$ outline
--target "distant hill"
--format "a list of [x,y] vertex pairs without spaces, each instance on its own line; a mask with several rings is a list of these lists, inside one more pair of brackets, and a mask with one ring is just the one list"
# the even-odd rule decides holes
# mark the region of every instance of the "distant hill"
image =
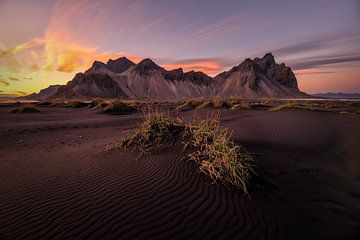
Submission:
[[42,100],[47,98],[55,94],[60,87],[64,85],[50,85],[50,86],[44,89],[43,89],[38,93],[33,93],[29,95],[23,97],[19,97],[16,99],[38,100]]
[[360,99],[360,93],[319,93],[315,94],[312,94],[313,96],[318,97],[324,98],[339,99]]
[[141,99],[145,98],[158,99],[201,98],[215,97],[226,98],[232,97],[252,99],[261,98],[284,98],[311,97],[298,89],[297,80],[291,68],[283,64],[276,64],[273,54],[269,53],[262,58],[246,59],[240,64],[227,71],[219,74],[213,78],[202,72],[198,72],[194,71],[184,72],[182,68],[171,70],[167,70],[158,65],[149,58],[143,60],[137,64],[124,57],[114,60],[110,60],[106,63],[95,61],[90,68],[83,73],[77,73],[74,78],[65,85],[59,87],[50,97],[60,99],[88,99],[97,97],[108,98],[122,98]]

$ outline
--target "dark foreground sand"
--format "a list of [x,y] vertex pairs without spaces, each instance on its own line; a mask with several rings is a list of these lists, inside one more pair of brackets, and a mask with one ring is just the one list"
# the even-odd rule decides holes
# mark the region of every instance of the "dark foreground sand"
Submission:
[[[44,114],[8,114],[9,107],[0,107],[0,239],[221,239],[360,239],[360,115],[342,115],[334,113],[295,110],[276,112],[242,110],[234,111],[226,110],[222,112],[223,126],[231,128],[234,132],[234,138],[251,151],[256,159],[258,175],[254,181],[249,198],[242,193],[212,184],[207,177],[198,173],[194,163],[185,160],[180,146],[162,146],[151,154],[136,160],[138,154],[118,151],[105,152],[105,146],[131,132],[141,121],[141,114],[115,116],[101,114],[86,108],[74,109],[42,107]],[[185,118],[191,118],[193,111],[185,113]]]

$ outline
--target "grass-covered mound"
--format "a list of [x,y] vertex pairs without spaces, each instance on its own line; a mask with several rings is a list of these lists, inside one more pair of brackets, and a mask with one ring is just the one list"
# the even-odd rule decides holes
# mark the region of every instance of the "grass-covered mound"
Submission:
[[65,103],[64,102],[63,107],[72,108],[81,108],[87,106],[88,104],[84,102],[78,101],[70,101]]
[[216,99],[212,100],[209,100],[204,102],[203,104],[198,107],[201,108],[213,108],[224,109],[228,109],[232,107],[233,102],[231,101]]
[[251,109],[251,105],[246,103],[240,102],[241,103],[237,103],[233,105],[232,104],[231,110],[235,110],[246,109]]
[[132,148],[140,152],[140,156],[145,153],[151,153],[150,148],[168,142],[181,139],[185,146],[189,159],[195,161],[199,167],[199,171],[208,175],[212,178],[214,182],[221,182],[228,187],[240,189],[247,193],[249,181],[252,171],[252,159],[248,152],[242,147],[234,143],[230,138],[230,134],[228,130],[219,128],[219,120],[210,120],[202,121],[197,124],[186,124],[182,119],[172,117],[161,112],[153,112],[146,115],[144,121],[133,134],[116,143],[114,147],[122,149]]
[[106,113],[117,114],[122,114],[131,113],[137,111],[137,108],[131,104],[116,100],[109,103],[109,105],[104,108],[104,112]]
[[89,104],[88,107],[91,108],[104,108],[108,106],[110,104],[108,103],[104,100],[100,98],[95,98],[97,99],[93,99]]
[[30,105],[26,105],[24,106],[17,107],[15,108],[10,110],[9,113],[43,113],[43,111],[42,111],[38,108],[34,106]]
[[204,101],[200,100],[193,99],[189,99],[189,100],[182,101],[179,106],[178,105],[176,109],[182,111],[187,111],[192,110],[202,105]]
[[36,105],[43,106],[50,106],[54,104],[53,102],[49,101],[41,101],[37,103],[36,104]]
[[122,139],[122,141],[118,143],[118,147],[122,148],[126,148],[133,147],[139,150],[143,153],[148,151],[150,147],[161,144],[176,137],[183,133],[186,126],[184,122],[179,118],[173,118],[159,111],[155,111],[149,113],[144,116],[144,121],[132,135],[126,138]]
[[219,121],[215,119],[210,120],[205,120],[194,126],[188,127],[188,132],[191,137],[190,144],[195,150],[189,154],[190,159],[193,160],[199,164],[199,170],[212,178],[214,182],[220,181],[226,186],[241,189],[246,193],[248,192],[248,186],[251,173],[253,172],[252,159],[249,153],[241,146],[234,143],[230,138],[231,135],[227,129],[221,129],[219,125]]
[[303,104],[292,102],[288,102],[286,103],[280,104],[269,109],[269,111],[275,111],[288,110],[292,109],[309,110],[315,110],[315,105],[312,103],[301,103]]

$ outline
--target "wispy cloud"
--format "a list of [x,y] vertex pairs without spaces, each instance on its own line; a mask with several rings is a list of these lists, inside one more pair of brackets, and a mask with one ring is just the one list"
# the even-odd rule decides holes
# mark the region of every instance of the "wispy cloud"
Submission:
[[311,75],[326,74],[332,74],[336,72],[332,71],[301,71],[297,70],[299,71],[294,71],[295,75],[299,75],[297,76],[304,75]]
[[191,59],[171,60],[160,60],[162,66],[168,69],[183,68],[185,72],[186,71],[190,71],[192,70],[196,71],[200,71],[210,75],[214,75],[217,74],[222,71],[230,64],[231,60],[222,58],[189,58]]
[[333,64],[346,63],[355,62],[359,62],[360,60],[360,54],[356,55],[350,56],[347,55],[341,56],[320,56],[312,58],[299,59],[295,61],[292,65],[293,68],[297,70],[302,69],[315,68]]
[[19,81],[21,80],[16,77],[9,77],[8,79],[12,81]]
[[14,94],[19,95],[27,95],[28,93],[24,91],[15,91]]
[[1,85],[6,87],[10,85],[10,84],[7,80],[1,79],[0,78],[0,83]]

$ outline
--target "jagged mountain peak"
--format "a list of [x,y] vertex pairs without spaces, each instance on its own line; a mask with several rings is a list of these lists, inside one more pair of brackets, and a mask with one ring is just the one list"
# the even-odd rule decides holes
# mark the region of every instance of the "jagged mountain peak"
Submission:
[[117,73],[121,73],[129,69],[130,67],[135,66],[135,63],[128,59],[129,58],[124,57],[120,57],[120,58],[114,60],[110,59],[107,61],[106,66],[110,71]]
[[104,63],[100,61],[94,61],[90,69],[96,70],[102,67],[105,67],[105,63]]
[[256,62],[259,66],[261,70],[266,71],[266,69],[267,69],[274,66],[275,65],[276,65],[275,59],[272,53],[266,53],[263,58],[260,59]]
[[146,58],[141,61],[135,66],[135,71],[141,74],[145,74],[151,72],[151,71],[160,70],[164,70],[163,68],[158,65],[152,60],[150,58]]

